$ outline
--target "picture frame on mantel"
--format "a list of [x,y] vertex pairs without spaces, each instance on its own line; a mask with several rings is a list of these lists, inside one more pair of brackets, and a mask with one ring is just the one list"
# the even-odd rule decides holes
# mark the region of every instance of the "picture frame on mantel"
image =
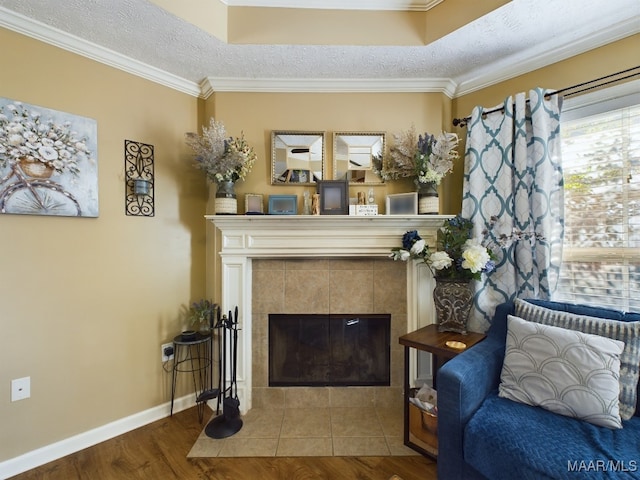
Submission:
[[386,195],[386,215],[418,215],[418,196],[417,192],[408,192],[410,193],[390,194]]
[[264,214],[263,196],[262,194],[245,194],[245,214]]
[[320,215],[348,215],[349,211],[348,187],[349,183],[345,180],[324,180],[317,182],[317,192],[320,196]]
[[297,195],[269,195],[269,208],[268,213],[271,215],[297,215]]

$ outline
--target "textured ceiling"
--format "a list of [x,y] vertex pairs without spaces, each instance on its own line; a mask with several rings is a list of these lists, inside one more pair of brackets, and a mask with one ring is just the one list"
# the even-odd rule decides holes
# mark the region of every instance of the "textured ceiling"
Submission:
[[0,0],[0,6],[188,81],[198,84],[208,77],[215,87],[215,79],[237,80],[256,79],[352,79],[356,81],[383,79],[451,79],[457,87],[457,92],[477,88],[491,82],[497,71],[503,76],[519,74],[640,31],[640,0],[514,0],[479,19],[426,46],[397,47],[393,46],[245,45],[227,44],[189,23],[144,0]]

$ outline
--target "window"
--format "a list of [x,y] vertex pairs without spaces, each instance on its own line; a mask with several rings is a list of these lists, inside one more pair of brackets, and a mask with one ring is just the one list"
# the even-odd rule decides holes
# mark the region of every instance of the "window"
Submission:
[[[563,258],[557,290],[552,299],[610,307],[622,310],[640,312],[640,101],[638,93],[631,93],[569,110],[562,118],[562,158],[565,187],[565,236],[563,248]],[[631,91],[639,92],[638,82],[632,82]]]

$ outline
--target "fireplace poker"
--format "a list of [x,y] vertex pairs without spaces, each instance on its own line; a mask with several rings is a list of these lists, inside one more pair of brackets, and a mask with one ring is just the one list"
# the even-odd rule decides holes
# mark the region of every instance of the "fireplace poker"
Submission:
[[233,328],[233,347],[234,351],[233,362],[232,388],[235,387],[235,398],[238,399],[237,378],[237,354],[238,332],[238,308],[236,305],[235,310],[234,322],[232,322]]

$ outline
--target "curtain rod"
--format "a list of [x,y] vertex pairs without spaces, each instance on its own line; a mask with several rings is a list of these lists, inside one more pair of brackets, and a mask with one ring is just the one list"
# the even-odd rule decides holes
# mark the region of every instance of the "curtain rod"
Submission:
[[[545,94],[545,98],[558,94],[566,92],[565,97],[567,97],[604,86],[640,75],[640,66],[636,66],[628,69],[585,82],[551,92]],[[465,127],[472,116],[468,116],[461,119],[459,118],[454,118],[452,122],[453,126]],[[504,110],[504,107],[499,107],[483,112],[483,116]],[[615,77],[620,75],[626,75],[619,78],[611,79],[611,77]],[[527,104],[530,99],[526,99]],[[575,91],[567,92],[574,89]],[[635,69],[635,73],[628,73],[633,72]],[[596,83],[596,85],[591,85]]]

